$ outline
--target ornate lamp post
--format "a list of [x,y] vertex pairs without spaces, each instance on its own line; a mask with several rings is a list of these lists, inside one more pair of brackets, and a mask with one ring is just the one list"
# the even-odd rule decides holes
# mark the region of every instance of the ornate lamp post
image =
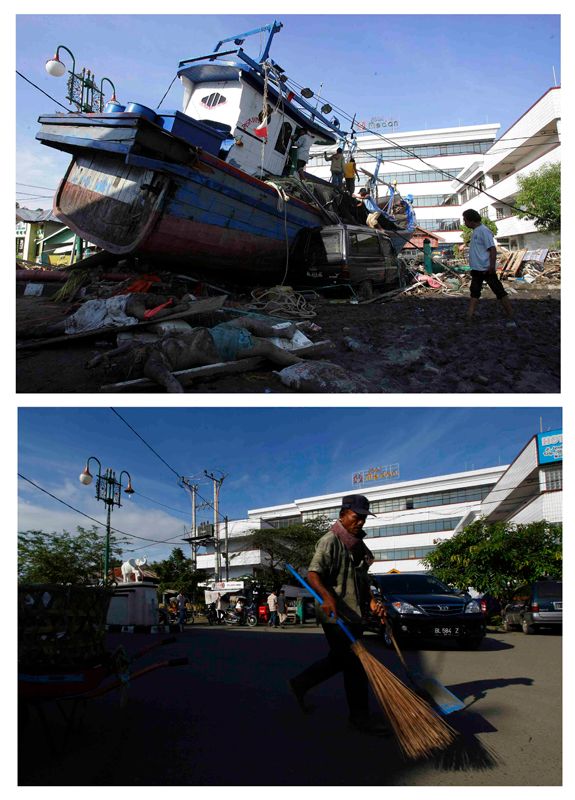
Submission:
[[47,61],[45,66],[47,73],[54,77],[62,77],[66,71],[66,65],[60,60],[59,55],[60,50],[65,50],[70,56],[72,60],[72,67],[70,71],[67,85],[68,91],[66,98],[71,105],[75,105],[78,111],[91,113],[95,111],[102,112],[104,105],[103,82],[107,82],[111,85],[113,93],[111,100],[116,102],[116,93],[115,86],[109,78],[102,78],[99,89],[96,85],[95,74],[83,67],[81,73],[76,73],[76,62],[73,54],[65,45],[58,45],[56,52],[52,59]]
[[128,479],[128,484],[123,493],[130,495],[134,493],[132,486],[130,474],[123,469],[117,480],[113,469],[107,468],[103,475],[100,461],[95,456],[90,456],[83,471],[78,478],[83,485],[91,485],[93,477],[89,470],[90,461],[95,461],[98,466],[98,472],[96,480],[96,499],[104,502],[107,507],[106,536],[104,558],[104,584],[108,583],[109,577],[110,540],[111,530],[111,513],[114,505],[121,506],[122,476],[126,475]]

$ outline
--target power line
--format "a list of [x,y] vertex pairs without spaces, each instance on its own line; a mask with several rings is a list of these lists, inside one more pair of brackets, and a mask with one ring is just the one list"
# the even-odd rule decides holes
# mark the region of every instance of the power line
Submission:
[[18,75],[35,88],[54,102],[63,108],[69,113],[69,109],[35,84],[25,76],[16,69],[16,74]]
[[[425,160],[407,147],[398,143],[395,141],[384,136],[380,133],[364,127],[362,132],[371,134],[390,144],[394,147],[399,149],[407,153],[413,158],[418,160],[422,163],[438,172],[446,174],[441,168],[438,168]],[[333,106],[342,116],[353,123],[354,117],[352,118],[348,113],[338,106]],[[478,189],[474,184],[463,180],[460,178],[455,178],[451,177],[451,180],[455,180],[462,185],[475,189]],[[496,202],[504,202],[483,189],[481,193],[489,197]],[[506,203],[508,207],[521,212],[521,209],[510,204]],[[299,88],[302,87],[291,79],[290,83]],[[318,101],[324,99],[318,94]],[[361,150],[359,152],[371,152]],[[536,220],[540,217],[534,217]]]
[[16,182],[16,185],[20,185],[30,187],[28,188],[33,188],[46,190],[51,191],[57,191],[51,187],[40,186],[38,185],[33,185],[21,182]]
[[174,473],[179,480],[181,480],[181,476],[149,443],[126,421],[115,409],[111,407],[110,409],[113,413],[117,415],[120,420],[142,441],[145,446],[153,452],[156,456],[168,469]]
[[[53,494],[22,474],[18,472],[18,476],[29,483],[37,489],[50,497],[60,503],[77,513],[96,523],[105,529],[106,523],[96,519],[85,513]],[[126,532],[111,525],[110,529],[116,532],[134,539],[139,539],[148,542],[162,544],[170,540],[156,540]]]
[[134,494],[158,505],[170,510],[184,515],[189,517],[189,511],[180,510],[164,504],[159,501],[153,499],[144,495],[140,492],[134,490]]

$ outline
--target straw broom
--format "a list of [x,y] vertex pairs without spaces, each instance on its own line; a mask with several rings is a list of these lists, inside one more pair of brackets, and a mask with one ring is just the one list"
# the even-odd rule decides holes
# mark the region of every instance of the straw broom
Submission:
[[[429,757],[437,751],[444,750],[454,743],[458,733],[438,715],[429,704],[403,683],[368,651],[361,642],[356,639],[341,619],[337,617],[336,621],[352,642],[351,649],[360,660],[375,695],[382,709],[389,720],[404,755],[410,759]],[[322,604],[322,599],[290,565],[286,564],[287,570]]]

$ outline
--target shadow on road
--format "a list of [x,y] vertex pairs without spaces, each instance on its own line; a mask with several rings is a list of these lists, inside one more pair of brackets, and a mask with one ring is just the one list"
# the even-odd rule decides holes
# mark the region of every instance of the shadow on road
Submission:
[[[429,784],[446,770],[470,771],[491,769],[498,763],[495,754],[478,740],[475,734],[496,730],[478,714],[468,710],[450,716],[449,721],[459,734],[456,744],[440,756],[418,764],[405,761],[394,738],[373,738],[349,729],[343,682],[340,675],[316,688],[310,698],[316,709],[311,715],[303,715],[287,686],[287,680],[327,652],[323,635],[290,635],[287,631],[239,632],[197,628],[183,632],[177,642],[166,647],[166,658],[189,657],[189,665],[152,673],[130,685],[126,708],[121,708],[117,692],[89,701],[81,727],[65,740],[65,727],[55,704],[46,704],[44,710],[49,727],[48,737],[35,713],[19,730],[19,785],[65,785],[172,786],[176,785],[303,786],[408,785],[414,769],[430,770]],[[498,681],[457,685],[451,689],[473,695],[475,701],[491,688],[504,684]],[[372,646],[373,639],[367,638],[366,643],[380,661],[402,678],[396,655]],[[147,642],[130,635],[110,640],[110,650],[120,641],[134,652]],[[50,750],[48,738],[57,745],[55,753]]]

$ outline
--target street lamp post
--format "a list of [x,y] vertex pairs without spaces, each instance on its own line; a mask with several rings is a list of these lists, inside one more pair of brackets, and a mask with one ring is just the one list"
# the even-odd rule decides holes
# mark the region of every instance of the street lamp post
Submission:
[[107,467],[103,475],[100,461],[95,456],[90,456],[83,471],[79,477],[80,482],[85,485],[91,484],[93,477],[89,470],[90,461],[95,461],[99,467],[96,482],[96,499],[103,501],[107,508],[106,531],[104,558],[104,584],[108,583],[109,577],[110,544],[111,530],[111,514],[114,505],[121,506],[122,476],[127,475],[128,484],[123,493],[130,495],[134,493],[130,475],[126,470],[122,470],[117,480],[114,470]]
[[96,84],[95,74],[83,67],[81,73],[76,73],[76,61],[72,52],[65,45],[58,45],[55,55],[47,61],[45,67],[48,74],[54,77],[62,77],[66,71],[66,66],[59,58],[60,49],[66,51],[72,59],[72,66],[69,72],[69,77],[67,85],[68,91],[66,98],[71,105],[75,105],[78,111],[91,113],[95,111],[103,112],[104,102],[103,83],[107,82],[111,85],[113,93],[111,100],[116,102],[116,92],[115,87],[111,80],[106,77],[102,78],[99,90]]

